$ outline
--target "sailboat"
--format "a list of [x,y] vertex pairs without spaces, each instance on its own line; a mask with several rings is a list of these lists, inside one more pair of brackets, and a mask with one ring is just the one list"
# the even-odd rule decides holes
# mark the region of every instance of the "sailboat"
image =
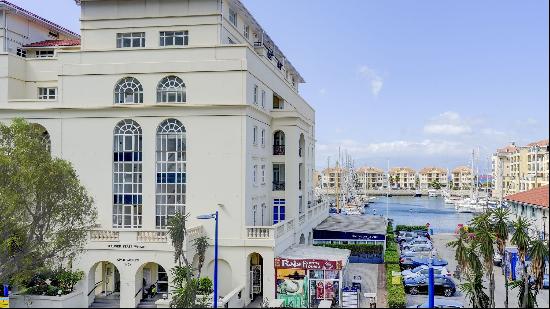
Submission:
[[479,204],[477,184],[476,177],[477,179],[477,174],[474,170],[475,150],[473,150],[472,153],[471,169],[472,177],[472,182],[470,188],[470,196],[457,202],[455,206],[456,211],[460,213],[478,213],[484,211],[483,205]]

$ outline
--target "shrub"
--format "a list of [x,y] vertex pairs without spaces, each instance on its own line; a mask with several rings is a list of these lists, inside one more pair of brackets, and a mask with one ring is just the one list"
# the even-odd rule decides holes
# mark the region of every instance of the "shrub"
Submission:
[[354,256],[362,255],[364,254],[381,255],[383,251],[383,245],[375,244],[319,244],[315,246],[321,246],[340,249],[347,249],[351,251],[351,255]]
[[395,242],[396,240],[395,235],[393,234],[387,234],[386,237],[386,242]]
[[399,265],[393,264],[386,264],[386,276],[387,304],[389,308],[406,308],[406,295],[403,283],[400,279],[399,284],[393,284],[392,279],[392,271],[400,271]]
[[53,271],[49,269],[45,269],[36,274],[27,282],[23,285],[27,288],[24,293],[30,295],[43,295],[50,296],[65,295],[73,292],[75,286],[84,276],[84,271],[77,271],[63,270]]
[[386,251],[384,255],[384,262],[387,264],[398,264],[400,259],[399,253],[396,251]]
[[396,231],[397,233],[401,231],[418,231],[416,230],[428,231],[428,228],[424,225],[415,226],[403,225],[397,225],[396,227]]
[[198,294],[203,295],[208,295],[212,293],[213,291],[213,284],[211,279],[207,277],[205,277],[199,279],[198,288]]

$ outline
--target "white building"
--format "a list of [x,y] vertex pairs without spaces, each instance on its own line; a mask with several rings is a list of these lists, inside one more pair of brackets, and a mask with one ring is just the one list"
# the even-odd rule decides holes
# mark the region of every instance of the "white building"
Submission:
[[[159,292],[167,292],[174,260],[166,229],[167,219],[177,211],[189,213],[187,255],[196,264],[191,240],[201,235],[213,236],[213,223],[194,219],[198,215],[220,211],[220,294],[243,306],[256,297],[275,298],[274,258],[293,244],[312,242],[312,228],[328,216],[328,205],[314,202],[312,185],[315,147],[315,112],[298,92],[302,77],[238,0],[81,0],[81,37],[55,24],[4,1],[0,1],[0,52],[0,121],[7,122],[17,116],[43,126],[50,136],[52,154],[72,162],[82,182],[94,198],[99,214],[96,230],[91,231],[85,251],[73,265],[87,274],[81,286],[83,307],[110,292],[120,296],[120,307],[135,307],[140,301],[142,287],[158,281]],[[202,274],[212,275],[214,251],[209,249]]]
[[505,199],[508,203],[510,211],[510,219],[515,220],[520,216],[530,221],[530,234],[534,237],[540,237],[547,240],[550,231],[549,226],[549,186],[545,185],[528,191],[521,192],[506,196]]
[[374,167],[360,167],[356,172],[357,180],[360,188],[364,193],[368,190],[379,190],[383,189],[385,180],[384,174],[384,170]]
[[418,174],[419,178],[419,185],[421,190],[433,189],[433,184],[437,183],[442,187],[447,187],[448,183],[448,173],[446,169],[437,167],[427,167],[420,170]]

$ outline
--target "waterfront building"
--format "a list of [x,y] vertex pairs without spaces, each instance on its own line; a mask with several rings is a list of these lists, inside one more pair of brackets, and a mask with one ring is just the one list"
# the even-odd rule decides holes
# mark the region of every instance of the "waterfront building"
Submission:
[[470,167],[464,166],[460,166],[455,168],[452,170],[452,189],[455,190],[470,190],[472,186],[472,179],[473,175],[472,170]]
[[334,167],[332,168],[327,168],[323,170],[322,175],[322,185],[324,189],[328,192],[335,192],[337,188],[341,188],[342,185],[344,169],[340,167]]
[[368,190],[379,190],[383,189],[385,179],[383,170],[378,168],[372,167],[362,167],[356,170],[356,178],[360,189],[366,192]]
[[492,155],[492,170],[493,186],[492,197],[502,200],[505,196],[510,195],[510,191],[512,186],[511,179],[512,181],[511,166],[511,154],[516,151],[516,147],[513,143],[503,148],[497,149],[496,153]]
[[389,176],[390,186],[395,189],[407,189],[412,190],[416,189],[417,185],[417,181],[416,172],[414,169],[407,167],[394,167],[389,170]]
[[548,139],[530,143],[524,146],[518,146],[514,144],[498,150],[493,156],[492,172],[494,181],[494,186],[493,197],[500,198],[504,196],[525,191],[549,184],[548,176],[549,166],[548,160],[549,154],[549,143]]
[[[199,215],[220,211],[219,287],[221,296],[245,305],[255,298],[275,298],[274,258],[294,244],[312,244],[312,229],[328,216],[328,205],[314,202],[312,181],[315,149],[315,111],[298,93],[303,78],[239,0],[159,0],[137,1],[78,0],[81,10],[81,37],[55,24],[4,1],[0,1],[2,33],[0,62],[0,121],[7,123],[17,116],[42,126],[50,141],[52,155],[71,162],[83,183],[95,200],[99,215],[96,229],[90,231],[84,252],[73,262],[74,268],[86,272],[80,288],[82,307],[111,292],[119,307],[134,307],[139,304],[143,288],[157,282],[159,295],[168,292],[174,264],[173,249],[167,234],[167,222],[177,211],[189,214],[186,257],[197,266],[193,240],[202,235],[213,238],[213,222],[195,219]],[[212,276],[214,251],[209,248],[202,274]]]
[[544,237],[544,239],[548,239],[549,227],[549,185],[543,186],[506,196],[505,199],[508,203],[510,211],[510,219],[515,220],[520,216],[532,222],[530,232],[534,237]]
[[447,187],[449,181],[448,178],[448,174],[447,170],[443,168],[433,167],[427,167],[419,170],[419,183],[420,189],[425,190],[430,189],[434,189],[433,184],[438,183],[443,187]]

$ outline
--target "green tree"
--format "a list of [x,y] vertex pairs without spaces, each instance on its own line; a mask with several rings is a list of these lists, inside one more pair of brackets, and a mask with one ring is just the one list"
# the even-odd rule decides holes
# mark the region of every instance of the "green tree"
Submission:
[[[503,259],[505,255],[505,250],[507,242],[509,235],[509,228],[510,222],[508,218],[510,213],[509,209],[500,207],[495,209],[491,213],[491,217],[493,224],[493,230],[495,234],[496,238],[498,252]],[[509,298],[509,291],[508,276],[505,276],[505,308],[508,308]]]
[[531,259],[531,271],[535,280],[535,288],[538,290],[542,289],[544,273],[545,261],[548,260],[549,254],[549,248],[543,240],[537,239],[532,241],[529,251],[529,255]]
[[526,261],[526,257],[529,249],[530,239],[528,232],[530,224],[529,220],[522,218],[524,217],[519,216],[513,224],[514,232],[511,239],[511,243],[517,246],[518,251],[520,260],[523,267],[522,282],[523,286],[521,290],[524,292],[519,294],[520,302],[518,305],[522,308],[528,308],[529,292],[529,277],[527,269]]
[[494,308],[495,307],[494,294],[495,288],[494,269],[493,265],[494,257],[494,245],[496,238],[495,234],[493,231],[493,227],[490,222],[491,212],[487,212],[473,218],[472,223],[474,230],[475,237],[474,240],[477,244],[478,250],[483,260],[483,267],[484,267],[486,276],[489,282],[489,296],[490,302],[489,307]]
[[88,232],[94,225],[97,216],[93,201],[85,188],[81,185],[76,172],[70,163],[59,158],[52,157],[49,150],[49,144],[45,143],[43,129],[22,119],[16,119],[9,125],[0,124],[0,188],[0,212],[2,216],[0,223],[0,282],[10,282],[16,286],[45,267],[59,267],[68,261],[82,249]]
[[[174,255],[175,262],[179,264],[171,270],[173,277],[174,292],[170,307],[175,308],[203,308],[207,306],[209,301],[207,296],[199,299],[196,292],[205,291],[205,280],[200,281],[200,270],[204,262],[206,250],[208,247],[208,238],[204,237],[200,237],[195,240],[194,245],[197,252],[199,264],[197,270],[193,268],[186,257],[184,249],[186,243],[187,231],[186,227],[189,214],[176,213],[176,215],[170,219],[169,224],[168,232],[175,250]],[[198,271],[195,277],[195,271]]]

